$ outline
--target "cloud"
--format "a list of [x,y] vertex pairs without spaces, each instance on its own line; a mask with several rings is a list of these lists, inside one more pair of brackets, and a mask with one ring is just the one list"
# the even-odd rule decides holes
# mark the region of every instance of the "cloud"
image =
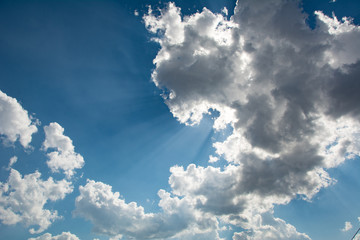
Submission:
[[271,240],[286,240],[290,239],[299,240],[310,240],[309,236],[303,233],[298,233],[295,227],[287,223],[281,219],[273,217],[273,215],[267,212],[266,214],[254,216],[257,222],[252,226],[254,226],[251,231],[246,231],[234,234],[233,240],[264,240],[262,239]]
[[[174,194],[197,203],[195,207],[254,233],[248,237],[255,240],[263,228],[250,224],[254,216],[271,212],[275,204],[286,204],[298,195],[310,200],[320,189],[336,182],[326,173],[327,168],[336,167],[346,159],[359,155],[359,101],[357,93],[360,89],[357,79],[360,75],[360,52],[355,39],[360,40],[359,27],[353,24],[350,18],[344,18],[340,22],[335,15],[329,17],[317,11],[317,28],[311,29],[306,23],[306,14],[302,12],[297,1],[250,1],[244,0],[237,3],[234,14],[229,20],[220,14],[215,14],[205,8],[201,12],[181,18],[180,9],[171,4],[156,17],[151,10],[144,18],[145,24],[161,47],[154,61],[156,67],[152,75],[154,83],[164,91],[164,99],[170,110],[179,121],[188,125],[199,124],[203,115],[214,109],[220,113],[223,124],[213,126],[217,131],[229,124],[233,127],[233,132],[226,141],[213,144],[217,153],[229,162],[224,170],[193,165],[186,167],[172,167],[169,182]],[[180,36],[175,43],[169,29],[174,26],[182,31],[176,32]],[[289,225],[279,223],[283,220],[273,220],[274,229]],[[280,232],[275,238],[281,238]]]
[[43,146],[44,150],[53,149],[57,150],[47,154],[49,158],[47,164],[52,171],[56,172],[60,170],[63,170],[67,177],[70,177],[76,172],[73,170],[82,168],[84,164],[84,160],[82,156],[74,151],[74,147],[71,139],[63,134],[64,130],[58,123],[54,122],[44,127],[45,135],[45,141],[43,142]]
[[41,174],[38,172],[22,176],[18,171],[11,169],[10,175],[7,182],[0,182],[0,219],[4,225],[13,225],[18,223],[22,223],[26,226],[39,226],[36,231],[33,227],[29,231],[33,234],[42,232],[48,228],[54,220],[61,218],[56,211],[43,208],[48,201],[56,201],[64,198],[67,194],[72,192],[73,190],[71,183],[65,180],[58,181],[54,181],[51,177],[46,180],[41,180]]
[[344,228],[341,229],[341,231],[346,232],[352,229],[353,227],[351,223],[351,222],[346,221],[345,224]]
[[94,225],[94,232],[111,236],[117,238],[124,236],[128,238],[141,239],[165,239],[175,237],[179,237],[182,239],[200,239],[196,237],[200,233],[218,235],[212,230],[217,228],[216,220],[205,218],[192,208],[192,204],[184,199],[180,199],[176,197],[171,197],[170,193],[160,189],[158,194],[160,198],[159,206],[163,210],[159,213],[145,213],[143,207],[139,206],[134,202],[127,203],[120,196],[119,192],[112,192],[112,187],[101,182],[96,182],[90,179],[85,186],[80,186],[80,195],[76,199],[76,209],[74,215],[79,216],[91,221]]
[[138,239],[164,238],[197,239],[201,238],[218,239],[219,223],[235,226],[244,230],[234,234],[233,239],[311,239],[304,233],[299,233],[293,225],[273,216],[274,205],[288,204],[294,197],[309,200],[322,189],[336,182],[327,172],[328,168],[336,167],[347,159],[354,158],[360,154],[359,136],[360,132],[358,94],[360,87],[357,80],[360,75],[360,53],[355,43],[360,40],[359,27],[354,25],[348,17],[341,21],[317,11],[317,28],[311,29],[306,23],[307,16],[301,9],[298,1],[271,0],[267,1],[242,0],[237,3],[234,13],[229,20],[221,14],[215,14],[205,8],[201,11],[189,16],[181,16],[181,10],[172,3],[156,14],[149,8],[148,14],[143,17],[146,27],[160,45],[160,49],[154,61],[155,68],[152,74],[152,80],[158,88],[162,89],[165,102],[174,116],[182,123],[189,125],[199,124],[203,116],[214,110],[219,112],[219,116],[214,122],[214,130],[220,131],[230,125],[232,132],[225,141],[213,143],[218,156],[209,157],[211,163],[220,157],[228,162],[223,168],[191,164],[187,167],[175,166],[170,169],[169,181],[171,192],[159,191],[160,213],[145,213],[144,209],[135,203],[126,203],[118,193],[113,193],[110,186],[100,182],[89,181],[85,186],[80,187],[80,195],[76,200],[76,214],[92,221],[96,232],[114,237],[121,236]]
[[209,163],[215,163],[215,162],[219,161],[219,158],[215,156],[210,155],[209,158]]
[[10,170],[11,167],[16,163],[18,159],[17,156],[12,156],[14,157],[11,157],[9,161],[8,168],[6,169]]
[[38,237],[34,238],[30,238],[27,240],[79,240],[79,238],[75,235],[69,232],[62,232],[61,234],[54,236],[53,237],[50,233],[46,233]]
[[8,96],[0,90],[0,133],[2,138],[7,142],[14,143],[18,139],[23,147],[27,148],[32,139],[32,134],[38,131],[36,125],[31,116],[29,116],[27,111],[23,109],[16,99]]

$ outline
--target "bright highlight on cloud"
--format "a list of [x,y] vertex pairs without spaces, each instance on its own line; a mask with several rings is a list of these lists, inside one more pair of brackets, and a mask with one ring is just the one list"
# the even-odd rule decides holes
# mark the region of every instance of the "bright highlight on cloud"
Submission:
[[32,139],[32,134],[38,131],[35,123],[29,115],[27,111],[23,109],[21,105],[13,98],[8,96],[0,90],[0,135],[3,141],[13,143],[18,139],[23,147],[28,147]]
[[[232,17],[228,21],[222,14],[215,14],[206,9],[190,16],[181,16],[181,10],[171,3],[158,14],[150,10],[143,18],[147,27],[161,47],[154,61],[156,67],[152,75],[154,83],[164,91],[164,99],[173,115],[182,123],[192,125],[200,123],[203,115],[215,110],[221,114],[214,122],[214,129],[220,130],[231,124],[233,131],[225,141],[214,144],[218,156],[211,156],[210,164],[220,156],[228,162],[223,169],[207,166],[172,166],[169,181],[171,193],[159,190],[161,213],[147,213],[135,203],[126,204],[109,186],[98,182],[89,181],[86,186],[80,188],[81,194],[77,199],[77,213],[92,221],[96,232],[114,236],[121,236],[138,239],[147,238],[172,238],[189,239],[189,232],[212,234],[211,239],[219,239],[219,223],[245,229],[234,234],[233,239],[311,239],[304,233],[300,233],[291,225],[273,215],[275,205],[287,204],[294,198],[310,199],[322,189],[336,182],[327,172],[328,168],[336,167],[344,161],[359,155],[359,99],[360,53],[356,43],[360,41],[359,27],[354,25],[348,17],[339,21],[335,16],[329,17],[317,11],[317,28],[311,29],[306,23],[306,16],[301,10],[297,1],[255,1],[246,0],[238,2]],[[172,225],[174,216],[177,220],[177,224]],[[115,220],[107,224],[106,219]],[[122,223],[119,227],[114,222]]]

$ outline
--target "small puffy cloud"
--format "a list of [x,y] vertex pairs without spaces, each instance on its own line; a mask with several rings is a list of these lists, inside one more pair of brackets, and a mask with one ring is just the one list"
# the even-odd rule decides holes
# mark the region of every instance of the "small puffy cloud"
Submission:
[[344,228],[341,229],[341,231],[346,232],[352,229],[353,227],[351,223],[351,222],[346,221],[345,224]]
[[219,161],[219,158],[215,156],[210,155],[209,158],[209,163],[215,163],[215,162]]
[[32,139],[32,134],[38,131],[36,125],[27,111],[23,109],[16,99],[11,97],[0,91],[0,134],[5,142],[14,143],[18,139],[23,147],[28,147]]
[[69,232],[63,232],[60,234],[55,236],[51,236],[53,235],[49,233],[46,233],[38,237],[34,238],[30,238],[27,240],[80,240],[77,236]]
[[45,135],[45,141],[43,142],[43,146],[44,150],[53,149],[57,151],[53,151],[47,154],[49,158],[47,164],[52,171],[56,172],[60,170],[64,171],[67,177],[71,177],[75,173],[75,169],[79,169],[83,167],[84,163],[84,159],[80,154],[75,152],[73,144],[71,139],[63,134],[64,130],[58,123],[54,122],[44,127]]
[[37,172],[23,176],[17,171],[12,168],[7,182],[0,182],[0,219],[3,224],[10,225],[21,223],[28,227],[29,226],[38,226],[38,229],[31,228],[29,233],[41,233],[49,227],[53,221],[59,218],[57,211],[47,209],[43,208],[48,201],[56,201],[64,198],[67,194],[72,192],[73,190],[71,183],[65,180],[58,181],[54,181],[51,177],[46,180],[41,180],[41,174]]
[[224,7],[221,12],[227,16],[228,14],[228,9],[225,7]]

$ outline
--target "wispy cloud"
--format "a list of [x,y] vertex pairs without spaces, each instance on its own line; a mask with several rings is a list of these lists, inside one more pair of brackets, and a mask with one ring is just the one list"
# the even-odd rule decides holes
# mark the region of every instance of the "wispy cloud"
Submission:
[[345,224],[344,228],[343,228],[340,230],[345,232],[351,230],[353,227],[351,223],[351,222],[346,221]]
[[46,233],[38,237],[34,238],[30,238],[27,240],[79,240],[79,238],[75,235],[69,232],[62,232],[61,234],[54,236],[53,237],[50,233]]

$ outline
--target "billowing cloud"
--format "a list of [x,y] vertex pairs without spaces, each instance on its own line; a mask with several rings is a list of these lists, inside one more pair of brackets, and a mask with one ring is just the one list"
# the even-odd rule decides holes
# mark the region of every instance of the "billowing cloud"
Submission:
[[71,139],[63,134],[64,130],[58,123],[54,122],[44,127],[45,135],[45,140],[43,144],[44,150],[53,149],[57,151],[53,151],[47,154],[49,158],[47,164],[52,171],[56,172],[60,170],[64,171],[67,177],[71,177],[75,173],[75,169],[79,169],[83,167],[84,163],[84,160],[82,156],[74,151],[74,147]]
[[0,134],[4,141],[7,142],[14,143],[18,139],[23,147],[28,147],[32,139],[32,134],[37,132],[36,124],[26,110],[23,109],[16,99],[8,96],[0,90]]
[[69,232],[62,232],[61,234],[54,236],[53,237],[50,233],[46,233],[38,237],[34,238],[30,238],[27,240],[79,240],[79,238],[75,235]]
[[[337,166],[346,159],[359,155],[359,103],[360,52],[355,43],[360,40],[360,28],[352,23],[351,18],[343,18],[340,22],[334,14],[331,18],[317,11],[317,28],[311,29],[306,23],[306,15],[302,12],[298,1],[238,1],[233,17],[229,21],[220,14],[215,14],[204,8],[202,12],[181,18],[172,15],[181,11],[173,4],[169,4],[167,10],[163,10],[158,17],[151,12],[143,18],[150,32],[156,33],[155,38],[161,48],[154,62],[156,68],[152,75],[154,83],[164,91],[164,99],[170,110],[180,122],[191,125],[200,123],[203,115],[214,109],[221,114],[214,124],[214,128],[220,130],[230,123],[234,130],[226,141],[213,144],[217,153],[229,162],[223,171],[216,168],[191,165],[186,168],[180,167],[172,168],[169,182],[174,194],[197,202],[196,208],[219,217],[223,220],[249,230],[235,235],[252,239],[289,239],[289,235],[280,232],[286,228],[292,239],[309,238],[305,235],[297,234],[295,230],[280,219],[272,218],[271,229],[253,222],[254,216],[259,216],[272,211],[274,204],[286,204],[298,195],[309,200],[322,188],[334,182],[325,169]],[[178,42],[173,41],[173,34],[169,28],[176,24]],[[168,17],[171,11],[172,19]]]
[[71,183],[65,180],[57,181],[53,180],[51,177],[46,180],[41,180],[41,174],[38,172],[26,175],[22,177],[20,173],[12,168],[7,182],[0,182],[0,219],[3,224],[10,225],[21,223],[27,226],[38,226],[38,229],[31,228],[29,233],[38,233],[42,232],[48,228],[54,220],[60,218],[56,210],[51,210],[43,208],[48,201],[56,201],[64,198],[67,194],[72,192],[73,190]]
[[311,29],[306,23],[307,15],[301,10],[299,1],[272,0],[266,1],[242,0],[237,3],[234,14],[229,20],[221,14],[215,14],[207,9],[189,16],[181,16],[181,10],[171,3],[157,15],[150,10],[143,18],[147,28],[154,36],[153,40],[160,44],[160,49],[154,61],[155,67],[152,78],[157,87],[163,90],[163,97],[173,115],[182,123],[189,125],[199,124],[203,116],[214,110],[219,112],[219,116],[214,122],[214,130],[220,131],[230,125],[233,131],[225,141],[213,143],[218,156],[209,157],[210,164],[221,157],[228,162],[223,168],[191,164],[187,167],[175,166],[171,168],[169,181],[171,192],[159,191],[161,213],[145,213],[143,208],[134,203],[127,203],[106,184],[90,181],[80,189],[80,195],[76,201],[77,206],[76,213],[93,222],[95,231],[112,236],[124,236],[137,239],[170,238],[188,239],[190,232],[196,232],[198,240],[202,234],[209,239],[218,239],[218,224],[231,225],[244,229],[234,234],[233,239],[311,239],[307,234],[297,232],[296,228],[273,215],[274,205],[287,204],[293,199],[300,197],[308,201],[323,188],[336,182],[327,172],[328,168],[336,167],[347,159],[357,157],[360,151],[359,103],[360,52],[356,44],[360,40],[359,27],[354,25],[348,17],[339,21],[335,16],[329,17],[317,11],[317,28]]

